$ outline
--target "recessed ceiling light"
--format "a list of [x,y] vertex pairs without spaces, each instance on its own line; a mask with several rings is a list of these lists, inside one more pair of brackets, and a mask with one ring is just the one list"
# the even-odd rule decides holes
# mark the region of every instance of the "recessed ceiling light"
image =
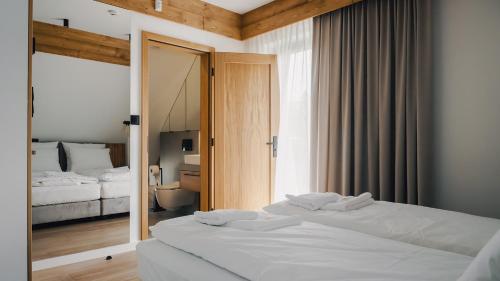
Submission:
[[163,0],[155,0],[155,11],[158,12],[162,12],[163,2]]
[[119,13],[115,10],[110,9],[109,11],[108,9],[108,13],[112,16],[116,15]]

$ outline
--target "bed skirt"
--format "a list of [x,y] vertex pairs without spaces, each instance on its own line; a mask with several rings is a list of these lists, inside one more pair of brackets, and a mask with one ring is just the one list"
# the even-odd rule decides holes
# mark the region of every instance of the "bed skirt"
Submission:
[[100,216],[101,214],[101,204],[100,200],[92,200],[94,201],[89,201],[69,203],[59,204],[54,205],[34,206],[32,209],[32,224],[40,224],[53,222],[70,220],[77,219]]
[[102,216],[122,213],[126,213],[130,211],[130,197],[122,197],[118,198],[106,199],[101,199],[101,214]]
[[119,197],[121,198],[106,199],[78,202],[58,204],[53,205],[33,206],[32,209],[32,225],[66,221],[78,219],[89,218],[111,215],[124,213],[128,213],[130,210],[130,197]]

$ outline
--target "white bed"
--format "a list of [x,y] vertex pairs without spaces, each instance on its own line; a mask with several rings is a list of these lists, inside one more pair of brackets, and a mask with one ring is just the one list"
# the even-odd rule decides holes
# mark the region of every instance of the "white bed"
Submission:
[[121,182],[101,182],[101,188],[100,195],[102,199],[109,199],[125,197],[129,197],[130,195],[130,189],[131,185],[130,181],[125,181]]
[[130,195],[131,186],[130,171],[128,167],[121,167],[117,168],[111,168],[89,169],[80,171],[77,173],[85,176],[94,177],[98,179],[101,187],[100,195],[102,199],[112,199],[125,197],[129,197]]
[[[306,222],[301,225],[284,228],[266,232],[238,230],[226,227],[217,227],[205,225],[196,222],[190,216],[160,222],[152,230],[153,236],[169,247],[161,247],[155,242],[155,246],[142,242],[138,245],[139,273],[143,281],[164,280],[226,280],[221,277],[208,278],[209,274],[223,274],[216,267],[245,279],[265,281],[294,280],[436,280],[442,281],[456,280],[464,271],[473,259],[468,256],[417,246],[392,240],[384,239],[353,231]],[[190,266],[192,271],[190,276],[186,276],[186,267],[176,265],[179,256],[183,256],[183,263]],[[182,250],[185,254],[174,254],[170,247]],[[164,275],[169,275],[173,279],[159,279]],[[189,253],[193,258],[186,257]],[[234,280],[241,280],[233,276]]]
[[265,212],[280,215],[299,215],[303,220],[330,226],[353,230],[384,238],[391,239],[426,247],[448,251],[475,257],[481,249],[500,228],[500,220],[496,219],[481,217],[455,212],[419,206],[378,201],[371,205],[358,210],[344,212],[332,211],[311,211],[291,205],[284,201],[264,207]]
[[197,280],[236,281],[246,280],[245,279],[189,253],[183,251],[167,245],[155,239],[140,242],[137,246],[136,251],[138,259],[139,277],[144,281],[174,281]]
[[100,198],[101,185],[96,183],[92,184],[85,184],[65,186],[36,186],[32,187],[32,205],[35,206],[51,205],[58,204],[79,202],[97,200]]

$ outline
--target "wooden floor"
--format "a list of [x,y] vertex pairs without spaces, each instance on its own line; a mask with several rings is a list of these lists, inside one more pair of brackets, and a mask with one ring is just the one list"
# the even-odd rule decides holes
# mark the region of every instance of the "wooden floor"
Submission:
[[49,269],[33,272],[33,281],[140,281],[137,272],[137,263],[135,251],[133,252],[127,253],[114,256],[112,260],[107,261],[103,259],[98,259]]
[[129,243],[129,235],[130,231],[129,222],[129,217],[119,217],[110,219],[94,221],[68,225],[37,229],[33,230],[32,247],[32,259],[33,261],[91,250],[121,244]]

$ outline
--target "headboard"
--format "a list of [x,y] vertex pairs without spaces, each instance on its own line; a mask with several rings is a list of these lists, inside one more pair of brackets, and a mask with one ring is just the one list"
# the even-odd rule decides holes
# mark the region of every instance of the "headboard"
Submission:
[[113,165],[113,167],[117,167],[128,166],[128,164],[126,160],[126,145],[123,143],[108,143],[110,144],[106,144],[106,148],[110,148],[110,153],[111,161]]

